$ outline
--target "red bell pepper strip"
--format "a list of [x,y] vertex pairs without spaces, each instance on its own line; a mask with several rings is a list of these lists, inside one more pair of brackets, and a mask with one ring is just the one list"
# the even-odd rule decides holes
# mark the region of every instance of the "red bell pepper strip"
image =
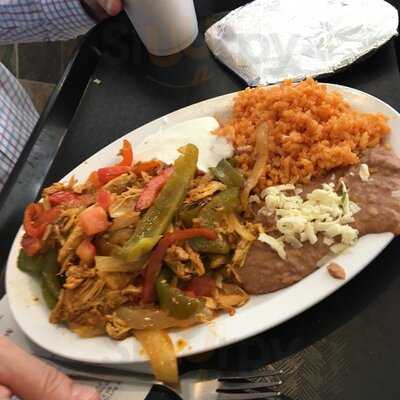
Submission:
[[56,206],[67,203],[71,202],[77,199],[78,195],[75,193],[71,191],[66,190],[62,190],[54,193],[49,196],[49,199],[51,206]]
[[139,197],[135,207],[136,211],[142,211],[150,207],[153,203],[169,178],[173,174],[174,170],[171,166],[163,171],[156,177],[150,180],[141,193]]
[[202,276],[200,277],[196,277],[189,281],[184,291],[189,293],[193,293],[197,297],[207,297],[211,296],[216,288],[215,280],[211,277],[207,276]]
[[119,163],[113,166],[102,168],[98,170],[91,173],[88,178],[88,181],[93,187],[98,188],[102,186],[117,177],[132,170],[133,156],[132,146],[129,141],[125,140],[123,142],[123,146],[118,154],[122,156],[122,161]]
[[123,166],[131,166],[133,162],[133,154],[132,147],[129,141],[127,140],[123,140],[123,146],[121,150],[120,151],[119,155],[122,156],[122,161],[118,164],[116,165]]
[[202,237],[211,240],[217,239],[217,234],[212,230],[205,228],[192,228],[190,229],[178,230],[174,232],[166,234],[159,242],[157,246],[151,255],[145,273],[145,278],[142,301],[145,304],[150,303],[155,301],[155,282],[161,270],[162,265],[162,261],[169,247],[176,242],[191,239],[197,237]]
[[142,162],[138,163],[133,166],[132,170],[135,174],[139,174],[142,172],[148,172],[159,167],[160,166],[160,162],[157,160],[150,160],[152,161]]
[[94,196],[90,194],[78,194],[68,190],[63,191],[59,191],[52,194],[49,197],[50,204],[53,206],[62,206],[66,205],[69,207],[73,207],[88,206],[94,202]]
[[115,166],[107,167],[99,169],[97,172],[97,174],[100,185],[103,185],[123,174],[128,172],[132,170],[130,166],[121,166],[117,165]]
[[87,209],[80,214],[79,219],[79,223],[82,228],[84,232],[87,236],[91,236],[96,234],[101,233],[107,230],[110,224],[108,221],[107,214],[103,208],[95,205]]

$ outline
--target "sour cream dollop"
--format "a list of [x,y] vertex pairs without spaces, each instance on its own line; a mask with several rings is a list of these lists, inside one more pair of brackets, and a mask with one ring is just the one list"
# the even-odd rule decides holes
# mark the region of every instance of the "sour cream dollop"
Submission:
[[199,150],[198,168],[206,173],[209,168],[216,166],[221,160],[232,157],[233,153],[233,146],[224,138],[215,135],[211,133],[220,127],[216,119],[212,117],[203,117],[183,122],[148,136],[145,140],[135,147],[135,158],[139,161],[148,161],[152,159],[157,159],[171,165],[180,155],[178,149],[183,146],[190,143],[196,145]]

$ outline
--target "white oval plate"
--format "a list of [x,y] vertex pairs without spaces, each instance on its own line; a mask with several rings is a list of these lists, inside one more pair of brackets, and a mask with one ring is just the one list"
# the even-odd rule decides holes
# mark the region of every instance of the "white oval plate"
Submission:
[[[300,313],[322,300],[342,286],[368,265],[389,243],[394,236],[390,233],[362,237],[354,247],[337,258],[338,262],[346,268],[348,275],[345,281],[336,280],[330,277],[324,266],[296,284],[271,294],[255,296],[233,316],[223,315],[210,323],[170,334],[174,343],[183,338],[187,344],[186,348],[178,352],[179,356],[187,356],[225,346],[257,334],[281,323]],[[16,237],[8,259],[6,281],[7,293],[12,312],[19,326],[32,341],[56,355],[80,361],[106,364],[121,363],[138,363],[146,360],[139,344],[131,338],[118,342],[105,337],[89,339],[81,339],[63,326],[51,325],[48,321],[49,312],[43,302],[39,286],[30,276],[19,271],[16,265],[23,232],[21,228]],[[231,108],[234,94],[229,94],[184,108],[152,122],[124,136],[132,142],[134,148],[148,135],[160,129],[164,129],[177,123],[200,117],[226,114]],[[400,129],[400,115],[393,108],[374,97],[357,90],[337,85],[327,85],[332,89],[339,90],[350,103],[358,110],[368,112],[380,112],[389,116],[392,132],[388,140],[392,145],[395,152],[400,156],[400,139],[397,134]],[[86,178],[91,171],[116,162],[121,140],[118,140],[88,159],[63,179],[67,179],[72,175],[81,180]]]

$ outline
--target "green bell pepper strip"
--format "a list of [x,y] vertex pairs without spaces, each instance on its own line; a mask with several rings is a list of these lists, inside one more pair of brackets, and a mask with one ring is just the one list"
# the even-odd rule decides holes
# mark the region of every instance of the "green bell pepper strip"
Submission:
[[203,207],[198,205],[196,206],[192,206],[191,205],[184,207],[179,213],[179,219],[183,222],[186,227],[191,227],[193,223],[193,219],[197,217],[198,217],[199,214],[202,208]]
[[167,229],[182,203],[186,195],[190,183],[193,178],[197,168],[198,154],[198,148],[192,144],[188,144],[182,151],[182,155],[174,162],[174,172],[165,185],[154,203],[148,210],[139,222],[132,237],[127,241],[125,245],[116,251],[115,255],[129,262],[138,261],[145,255],[150,252],[160,239],[162,235]]
[[204,309],[205,304],[202,299],[189,297],[184,294],[180,289],[172,287],[168,282],[167,275],[163,272],[158,278],[156,282],[156,289],[160,306],[162,310],[166,312],[174,318],[182,320],[190,318]]
[[55,306],[57,304],[58,298],[53,296],[53,294],[50,289],[46,281],[47,280],[42,279],[41,282],[41,289],[43,298],[47,306],[51,311]]
[[[234,211],[239,205],[239,187],[228,187],[227,189],[217,195],[205,206],[201,210],[198,217],[201,222],[201,226],[206,228],[213,229],[215,228],[215,223],[221,220],[222,217]],[[226,254],[230,252],[230,247],[228,243],[225,239],[221,238],[212,241],[202,238],[193,238],[190,243],[196,251],[215,254]]]
[[58,299],[60,292],[61,288],[60,279],[58,275],[60,268],[59,264],[57,260],[57,254],[55,250],[52,250],[47,253],[44,256],[43,268],[41,274],[43,285],[42,287],[46,286],[50,294],[56,299]]
[[213,173],[216,178],[229,187],[231,186],[236,187],[240,187],[243,182],[243,178],[237,169],[233,167],[229,161],[225,160],[221,160],[218,165],[214,168],[210,168],[211,172]]
[[44,256],[42,255],[31,256],[27,255],[25,251],[21,248],[18,258],[17,263],[18,269],[19,269],[24,272],[35,275],[39,275],[41,273],[43,266],[43,260]]
[[60,268],[57,258],[57,252],[53,248],[46,253],[37,255],[32,257],[27,255],[24,250],[21,250],[18,259],[17,265],[20,270],[38,277],[40,281],[43,298],[50,309],[52,309],[57,302],[60,293],[61,287],[60,279],[58,275]]

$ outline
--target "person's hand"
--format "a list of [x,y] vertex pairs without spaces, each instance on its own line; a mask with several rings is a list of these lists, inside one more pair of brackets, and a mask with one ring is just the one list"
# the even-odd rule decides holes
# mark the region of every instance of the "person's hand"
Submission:
[[122,10],[123,4],[123,0],[81,0],[90,12],[97,20],[101,20],[106,18],[109,16],[114,16],[118,14]]
[[45,363],[26,353],[5,337],[0,336],[0,400],[9,400],[12,394],[19,396],[22,400],[100,400],[100,396],[95,389],[78,384]]

